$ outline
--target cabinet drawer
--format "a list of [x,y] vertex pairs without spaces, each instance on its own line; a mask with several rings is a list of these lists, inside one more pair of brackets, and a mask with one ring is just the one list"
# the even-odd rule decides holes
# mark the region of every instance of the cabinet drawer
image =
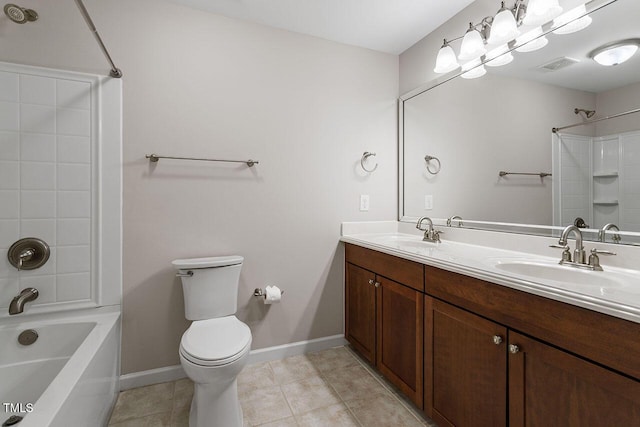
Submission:
[[613,317],[600,313],[455,273],[425,265],[425,283],[426,293],[473,312],[526,334],[542,338],[547,342],[631,376],[640,380],[640,324]]
[[419,291],[424,292],[424,266],[419,263],[403,259],[369,249],[350,244],[345,244],[345,255],[346,261],[364,268]]

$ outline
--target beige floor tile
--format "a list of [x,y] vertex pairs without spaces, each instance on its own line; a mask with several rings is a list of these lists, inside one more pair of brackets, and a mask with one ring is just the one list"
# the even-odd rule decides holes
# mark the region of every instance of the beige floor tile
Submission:
[[280,386],[292,410],[294,415],[301,414],[319,408],[335,404],[340,403],[340,399],[331,386],[324,381],[321,377],[312,377]]
[[290,417],[283,419],[263,424],[260,424],[259,427],[298,427],[298,424],[295,419],[296,418]]
[[358,421],[364,426],[371,427],[395,427],[399,426],[408,427],[421,427],[424,425],[394,397],[389,395],[379,395],[372,398],[363,399],[348,401],[346,403],[353,413]]
[[321,408],[296,416],[300,427],[359,427],[358,423],[344,403],[333,405],[327,407]]
[[273,371],[269,362],[256,364],[247,366],[242,370],[238,376],[238,389],[240,393],[253,389],[268,387],[271,387],[277,384]]
[[359,363],[349,351],[344,347],[337,347],[319,352],[307,354],[308,358],[319,371],[323,373],[346,367],[358,365]]
[[362,366],[357,365],[325,373],[325,379],[335,390],[340,397],[345,401],[358,399],[364,396],[370,398],[379,395],[386,395],[391,393],[387,389]]
[[139,418],[134,418],[121,422],[114,424],[109,424],[110,427],[171,427],[171,412],[166,412],[164,413],[156,414],[143,417]]
[[257,425],[282,419],[289,417],[293,415],[279,386],[273,386],[246,391],[238,395],[240,400],[243,411],[245,422],[251,425]]
[[318,375],[318,371],[308,358],[307,355],[300,355],[269,362],[270,365],[273,371],[276,382],[280,384],[285,384]]
[[174,386],[174,382],[169,382],[124,391],[120,393],[113,412],[110,422],[114,424],[133,418],[140,418],[145,416],[167,412],[171,415]]

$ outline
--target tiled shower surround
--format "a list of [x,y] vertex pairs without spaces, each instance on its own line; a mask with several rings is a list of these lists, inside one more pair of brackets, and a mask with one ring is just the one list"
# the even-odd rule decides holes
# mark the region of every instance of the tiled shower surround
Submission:
[[[12,297],[18,294],[21,289],[32,287],[38,289],[40,295],[33,305],[89,300],[92,296],[91,274],[92,148],[92,95],[90,82],[50,76],[4,71],[0,68],[0,307],[7,307]],[[6,253],[14,241],[26,237],[37,237],[47,242],[51,249],[51,255],[47,263],[39,269],[19,272],[8,263]]]

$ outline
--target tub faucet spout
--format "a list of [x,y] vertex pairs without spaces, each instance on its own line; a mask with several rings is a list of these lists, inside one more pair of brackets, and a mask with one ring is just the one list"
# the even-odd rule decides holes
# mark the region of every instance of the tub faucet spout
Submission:
[[12,299],[9,308],[9,314],[13,315],[21,313],[24,311],[24,305],[28,302],[35,300],[39,294],[38,290],[34,288],[27,288],[22,290],[20,294]]

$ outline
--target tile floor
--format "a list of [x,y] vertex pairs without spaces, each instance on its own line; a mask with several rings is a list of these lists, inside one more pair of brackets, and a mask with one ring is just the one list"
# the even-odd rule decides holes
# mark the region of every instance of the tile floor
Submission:
[[[433,422],[422,415],[376,372],[348,347],[337,347],[328,350],[247,366],[238,377],[239,396],[243,409],[245,426],[258,426],[287,427],[291,426],[352,427],[413,427],[436,426]],[[173,382],[165,383],[124,391],[120,393],[109,424],[110,427],[169,427],[188,426],[189,407],[194,386],[187,378]]]

